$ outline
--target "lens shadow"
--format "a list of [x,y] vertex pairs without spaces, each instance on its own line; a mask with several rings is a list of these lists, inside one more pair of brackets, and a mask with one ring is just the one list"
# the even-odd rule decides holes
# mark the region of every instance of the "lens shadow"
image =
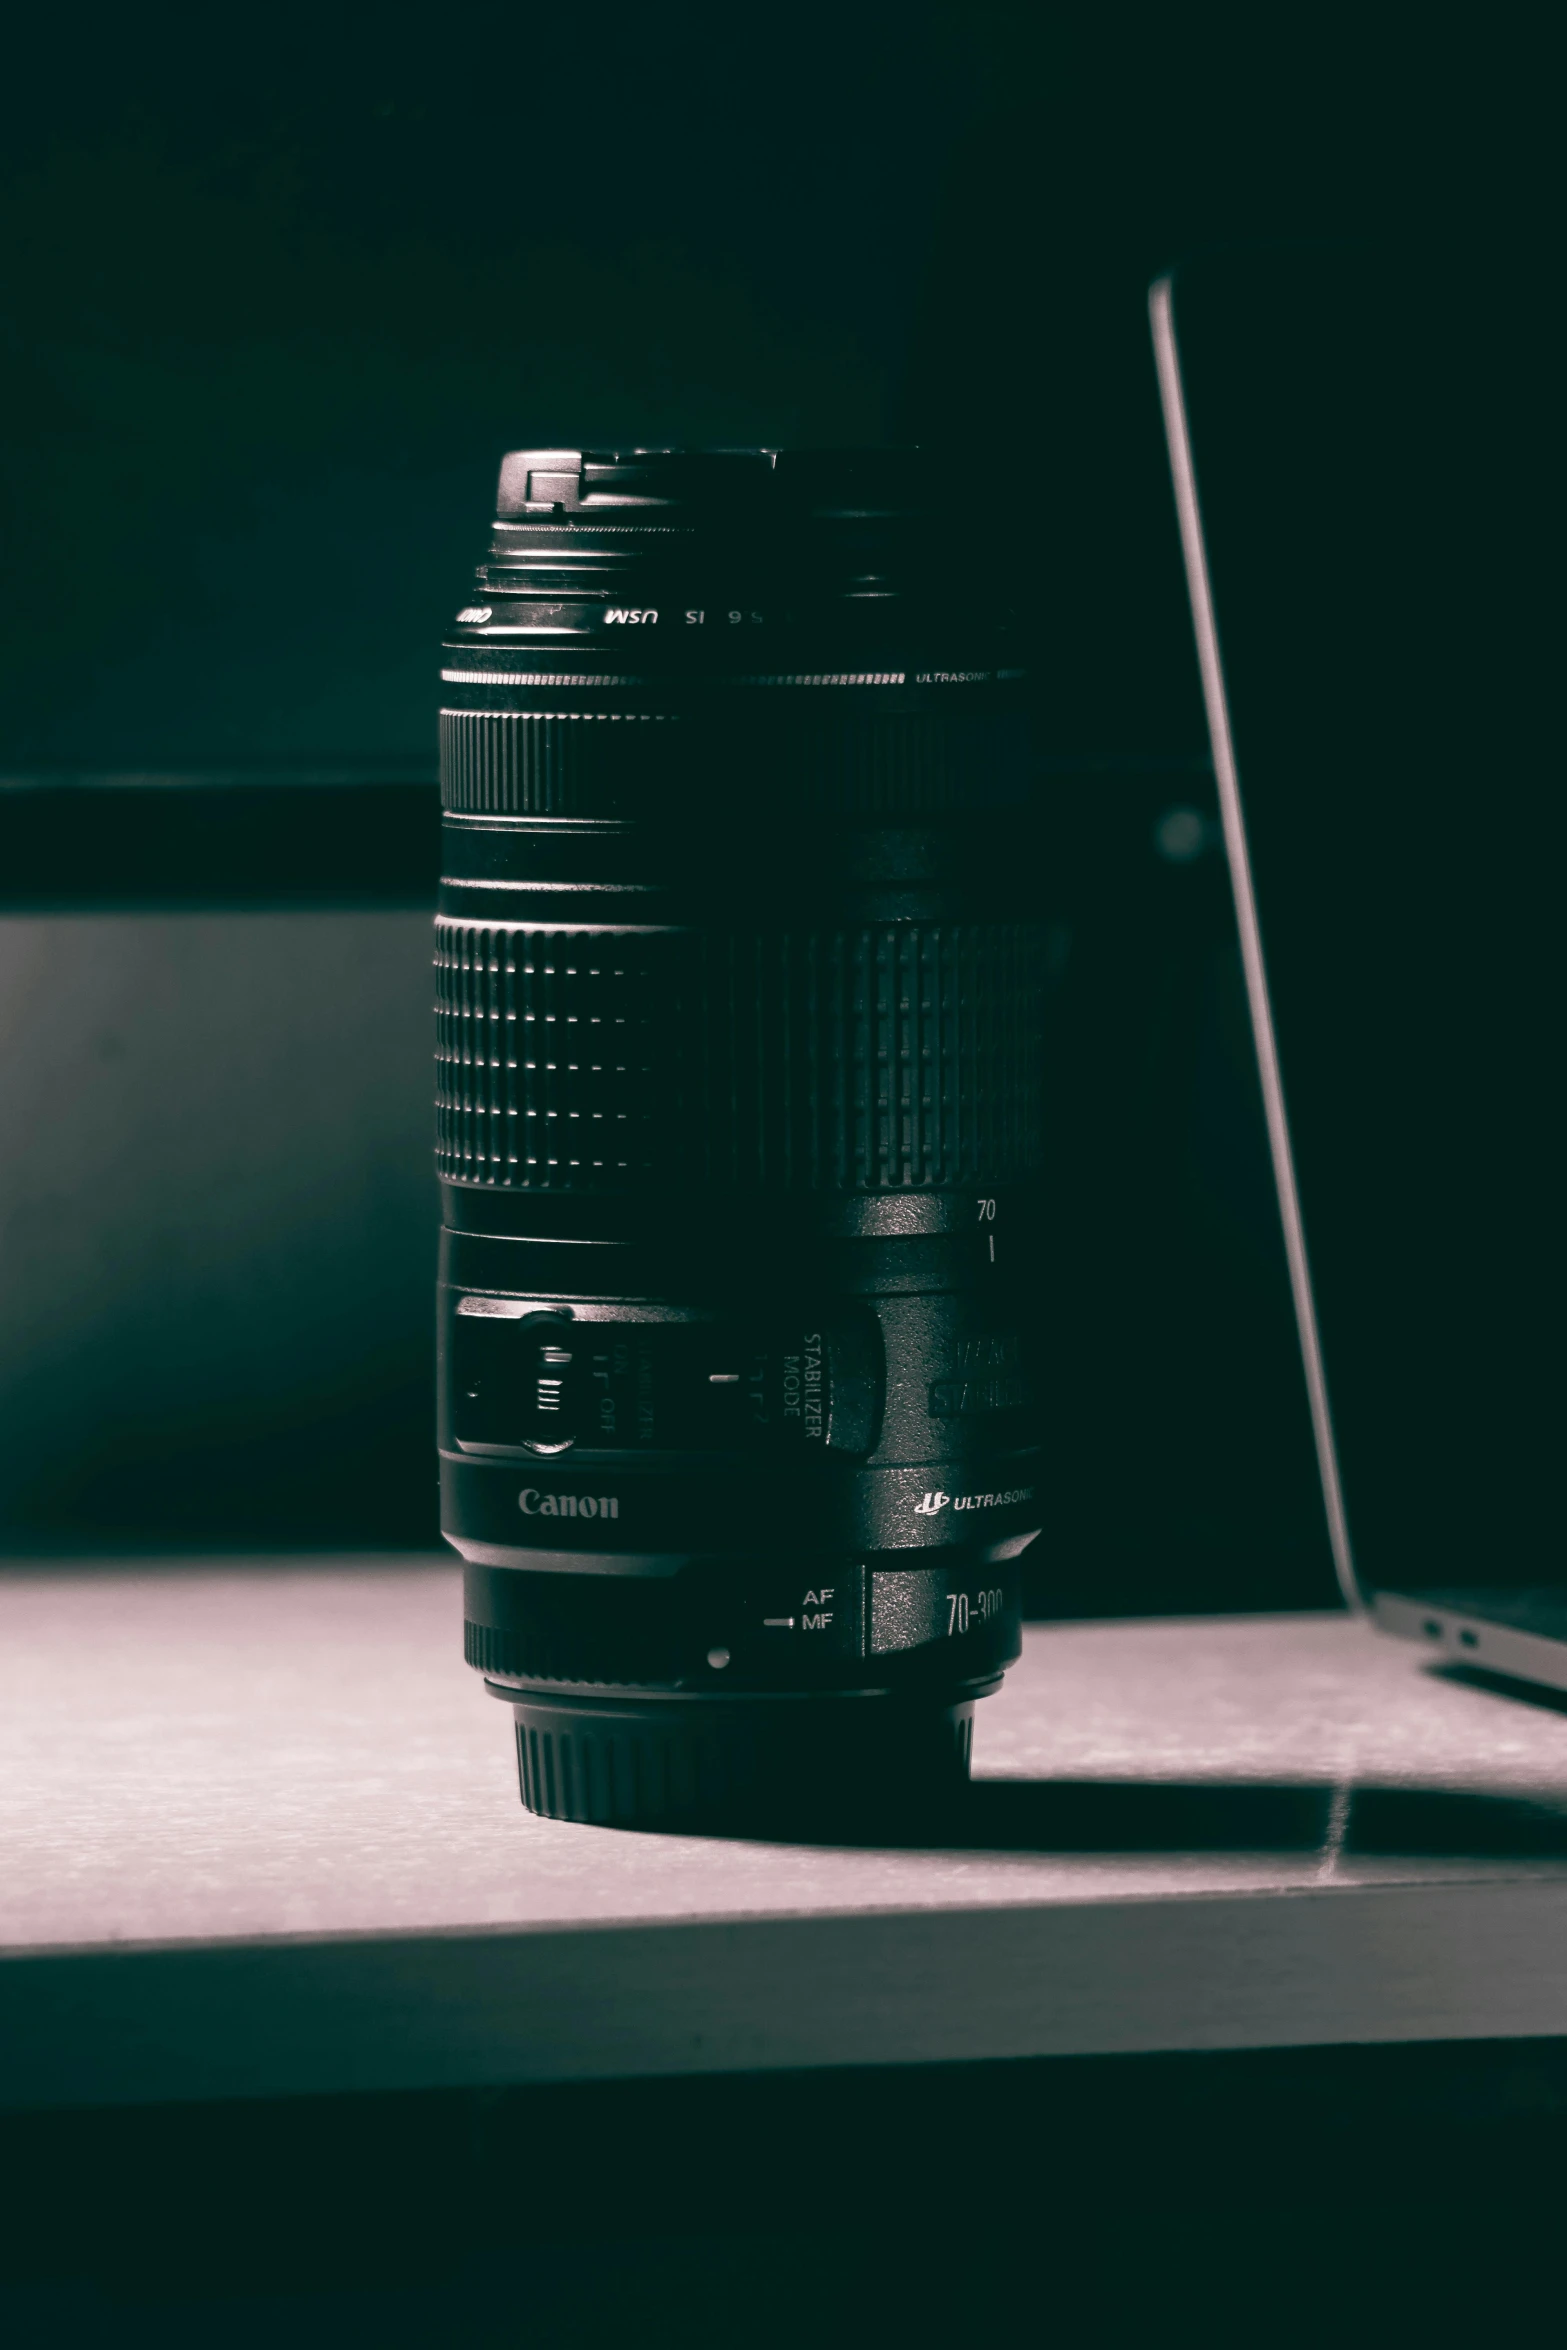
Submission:
[[886,1803],[837,1815],[730,1828],[730,1834],[796,1844],[858,1848],[1033,1852],[1041,1855],[1223,1853],[1303,1855],[1331,1847],[1353,1857],[1567,1858],[1567,1804],[1456,1791],[1369,1787],[1350,1789],[1347,1807],[1333,1785],[1298,1783],[1059,1781],[982,1778],[936,1804]]

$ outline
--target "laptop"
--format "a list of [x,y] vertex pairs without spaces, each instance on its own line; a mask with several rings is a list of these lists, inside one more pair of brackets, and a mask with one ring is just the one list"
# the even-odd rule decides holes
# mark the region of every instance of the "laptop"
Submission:
[[1346,1601],[1457,1664],[1567,1691],[1567,1563],[1562,1544],[1562,946],[1567,885],[1559,841],[1560,724],[1546,697],[1560,662],[1559,420],[1549,407],[1554,279],[1524,253],[1476,247],[1432,255],[1305,244],[1202,253],[1155,282],[1149,300],[1157,376],[1329,1540]]

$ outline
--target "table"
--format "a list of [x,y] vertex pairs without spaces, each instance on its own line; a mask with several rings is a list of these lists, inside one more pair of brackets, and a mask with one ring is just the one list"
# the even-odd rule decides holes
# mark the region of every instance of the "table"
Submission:
[[884,1849],[630,1834],[537,1820],[518,1804],[509,1718],[460,1660],[460,1575],[445,1560],[338,1558],[14,1567],[0,1577],[0,2104],[39,2108],[1040,2056],[1567,2034],[1567,1712],[1462,1675],[1341,1615],[1034,1625],[1002,1694],[978,1709],[973,1802],[943,1841]]

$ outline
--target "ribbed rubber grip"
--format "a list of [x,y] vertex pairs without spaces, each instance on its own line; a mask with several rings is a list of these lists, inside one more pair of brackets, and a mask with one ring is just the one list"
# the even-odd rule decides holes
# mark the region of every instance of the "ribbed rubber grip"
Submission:
[[519,1623],[498,1627],[464,1619],[464,1651],[466,1664],[483,1672],[509,1674],[533,1680],[632,1686],[673,1682],[682,1670],[683,1613],[660,1582],[651,1589],[633,1577],[597,1576],[562,1578],[588,1587],[566,1606],[541,1593],[542,1576],[526,1577],[532,1605]]
[[670,1727],[604,1723],[538,1728],[520,1713],[515,1729],[522,1805],[538,1815],[588,1824],[659,1825],[672,1818],[727,1810],[735,1795],[730,1759],[721,1740],[704,1735],[700,1724],[670,1722]]
[[740,1191],[874,1192],[1023,1179],[1039,1165],[1043,1145],[1039,1032],[1047,930],[1028,923],[883,924],[850,929],[583,934],[442,921],[437,925],[437,1159],[442,1176],[469,1183],[557,1191],[625,1191],[650,1181]]
[[566,715],[443,711],[440,720],[441,801],[447,812],[547,816],[622,816],[630,803],[650,795],[657,806],[667,774],[662,737],[679,723],[662,716],[609,712]]
[[1017,804],[1028,787],[1029,736],[1022,712],[800,711],[779,699],[743,713],[534,713],[447,710],[441,716],[442,803],[449,813],[623,819],[692,810],[740,793],[749,807],[772,798],[795,812],[894,817]]

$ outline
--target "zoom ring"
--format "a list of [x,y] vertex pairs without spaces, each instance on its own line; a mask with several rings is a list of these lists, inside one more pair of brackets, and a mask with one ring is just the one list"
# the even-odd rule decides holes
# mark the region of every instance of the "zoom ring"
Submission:
[[623,1193],[650,1182],[743,1191],[860,1193],[1023,1180],[1043,1155],[1039,1039],[1046,929],[1025,923],[902,923],[792,931],[573,932],[443,921],[437,925],[437,1163],[447,1180],[525,1190]]
[[1017,804],[1028,791],[1029,738],[1022,712],[798,712],[779,707],[722,716],[627,712],[533,713],[446,710],[441,715],[442,804],[449,813],[618,819],[657,816],[744,788],[748,803],[772,797],[801,813],[894,817]]

